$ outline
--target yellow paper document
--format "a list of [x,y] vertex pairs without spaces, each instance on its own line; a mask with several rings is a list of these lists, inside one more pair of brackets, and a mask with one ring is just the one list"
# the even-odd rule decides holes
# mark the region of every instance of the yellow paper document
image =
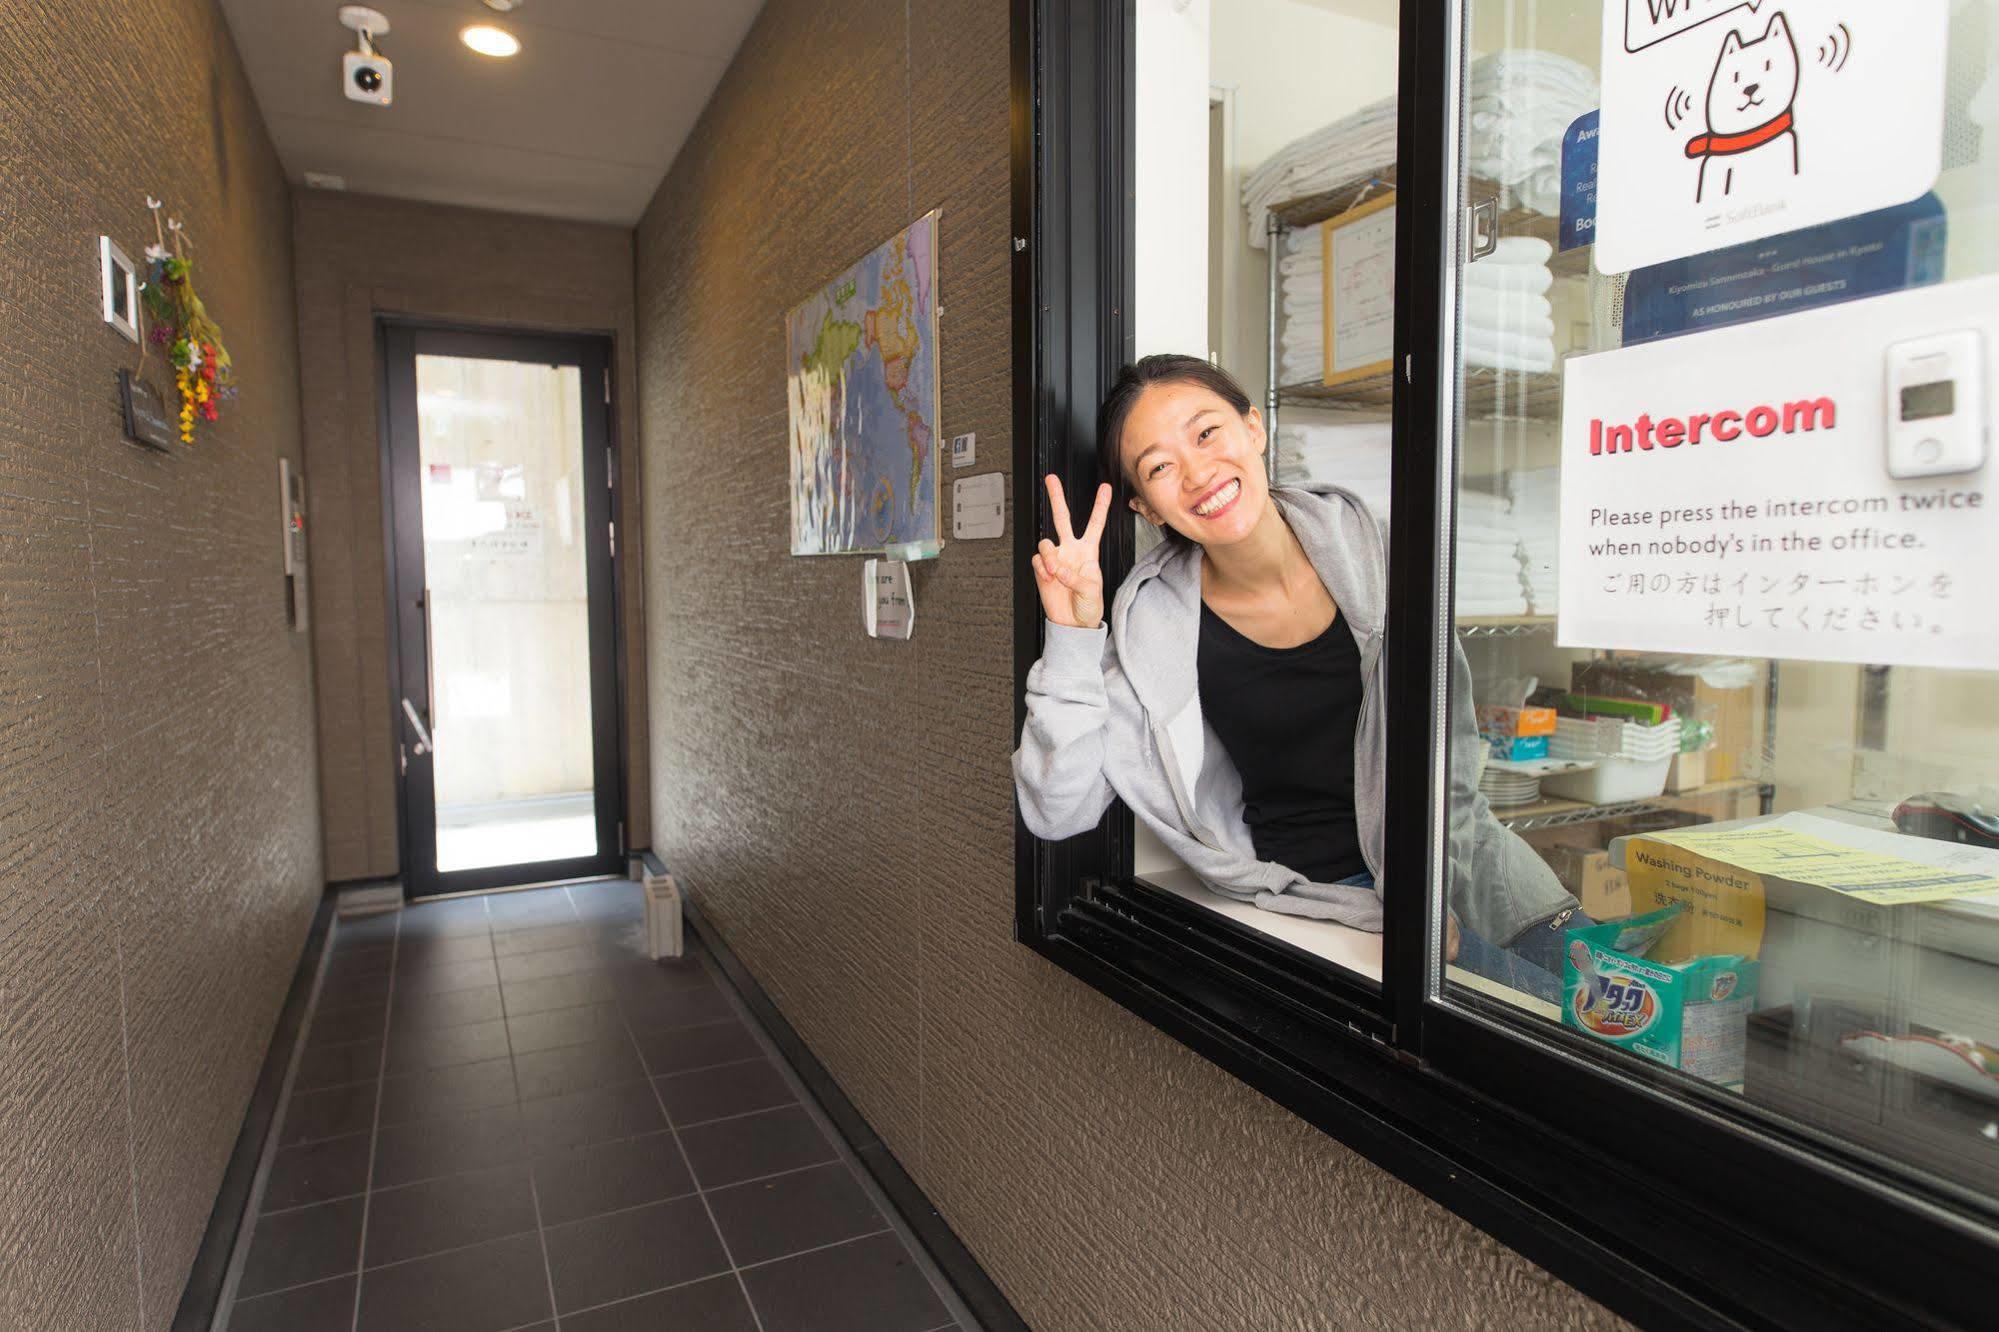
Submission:
[[1755,874],[1769,875],[1834,891],[1877,905],[1895,905],[1999,893],[1999,877],[1968,867],[1931,864],[1836,842],[1776,821],[1718,830],[1696,827],[1646,834],[1650,838]]

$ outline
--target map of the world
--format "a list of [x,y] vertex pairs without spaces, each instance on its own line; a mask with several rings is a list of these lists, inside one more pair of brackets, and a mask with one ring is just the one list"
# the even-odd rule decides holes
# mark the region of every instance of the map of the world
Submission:
[[904,543],[938,541],[941,510],[936,445],[939,408],[936,290],[937,212],[928,213],[787,314],[786,325],[793,555],[875,552]]

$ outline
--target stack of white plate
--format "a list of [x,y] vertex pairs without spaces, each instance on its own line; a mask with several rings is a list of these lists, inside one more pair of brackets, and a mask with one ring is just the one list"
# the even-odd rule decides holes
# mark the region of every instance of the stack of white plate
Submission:
[[1540,779],[1536,776],[1503,770],[1489,763],[1480,780],[1480,790],[1493,806],[1509,806],[1529,803],[1537,799],[1540,793]]

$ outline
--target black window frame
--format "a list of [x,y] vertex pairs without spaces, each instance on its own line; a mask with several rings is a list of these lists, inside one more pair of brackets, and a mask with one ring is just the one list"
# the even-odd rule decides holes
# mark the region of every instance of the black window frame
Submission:
[[[1131,815],[1117,803],[1095,830],[1059,843],[1042,842],[1016,821],[1016,937],[1025,945],[1619,1313],[1651,1325],[1863,1327],[1988,1325],[1999,1273],[1999,1209],[1966,1193],[1916,1192],[1906,1171],[1865,1151],[1750,1117],[1724,1097],[1662,1068],[1613,1065],[1577,1033],[1525,1024],[1502,1005],[1455,987],[1441,994],[1438,893],[1390,894],[1380,987],[1131,877]],[[1013,0],[1012,111],[1015,554],[1021,572],[1050,522],[1041,476],[1054,470],[1077,495],[1093,487],[1094,405],[1134,346],[1125,313],[1132,288],[1134,0]],[[1387,651],[1410,656],[1388,673],[1387,856],[1399,881],[1435,884],[1441,828],[1432,775],[1446,755],[1440,727],[1450,603],[1437,561],[1439,522],[1450,517],[1439,443],[1454,427],[1452,281],[1457,225],[1451,111],[1463,73],[1460,0],[1402,0],[1400,11],[1395,449]],[[1031,576],[1015,575],[1016,734],[1025,717],[1024,678],[1041,650],[1042,616]],[[1134,558],[1128,522],[1107,528],[1106,579],[1113,584]]]

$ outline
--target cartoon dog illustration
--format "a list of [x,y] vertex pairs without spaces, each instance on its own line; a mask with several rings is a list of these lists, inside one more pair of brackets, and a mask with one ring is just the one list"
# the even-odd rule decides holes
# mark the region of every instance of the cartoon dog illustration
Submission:
[[1796,176],[1799,169],[1799,147],[1793,112],[1801,74],[1798,53],[1785,13],[1776,12],[1761,37],[1751,40],[1732,29],[1723,41],[1706,97],[1707,132],[1693,138],[1685,147],[1686,157],[1701,161],[1695,201],[1703,203],[1711,169],[1719,174],[1720,193],[1725,197],[1733,194],[1739,173],[1784,171]]

